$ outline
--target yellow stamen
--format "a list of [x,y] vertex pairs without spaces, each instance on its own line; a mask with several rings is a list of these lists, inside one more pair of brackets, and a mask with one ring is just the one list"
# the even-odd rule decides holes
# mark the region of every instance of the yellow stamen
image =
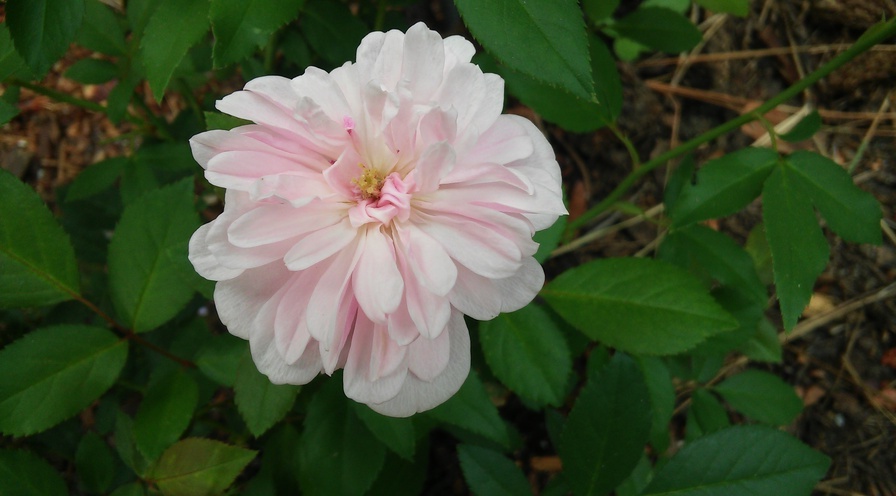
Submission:
[[359,163],[359,165],[364,171],[360,176],[352,180],[352,183],[359,187],[362,198],[367,199],[374,198],[378,198],[384,181],[383,175],[377,169],[367,167]]

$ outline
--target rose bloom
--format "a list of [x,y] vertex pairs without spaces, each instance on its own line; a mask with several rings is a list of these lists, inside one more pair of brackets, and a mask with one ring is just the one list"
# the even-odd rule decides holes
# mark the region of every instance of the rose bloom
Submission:
[[212,130],[191,139],[193,153],[211,183],[226,189],[224,211],[216,220],[199,228],[190,240],[190,259],[200,275],[217,282],[214,297],[220,318],[232,334],[248,340],[256,366],[275,383],[305,384],[319,374],[342,369],[345,395],[385,415],[406,416],[438,406],[458,390],[470,372],[470,340],[463,314],[483,321],[527,305],[543,285],[544,273],[532,256],[538,247],[531,237],[566,212],[561,198],[560,171],[549,143],[533,124],[520,116],[502,115],[504,81],[470,63],[475,47],[458,35],[443,39],[420,22],[407,31],[374,32],[363,38],[356,59],[328,73],[312,66],[294,80],[276,76],[259,77],[216,103],[220,111],[255,123],[228,130]]

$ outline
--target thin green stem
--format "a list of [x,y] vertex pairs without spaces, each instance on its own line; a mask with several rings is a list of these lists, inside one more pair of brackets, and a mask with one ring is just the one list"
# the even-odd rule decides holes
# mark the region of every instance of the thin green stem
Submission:
[[607,127],[625,147],[629,154],[633,165],[633,169],[637,169],[641,164],[640,156],[639,155],[633,144],[618,127],[616,123],[614,122]]
[[796,96],[807,88],[880,42],[896,34],[896,17],[869,30],[849,48],[832,59],[821,67],[755,109],[751,112],[737,117],[646,162],[631,172],[607,197],[569,224],[567,230],[567,240],[575,230],[582,227],[613,205],[643,176],[672,159],[682,156],[715,139],[759,118],[779,105]]
[[[56,101],[73,105],[90,111],[106,113],[108,111],[107,107],[95,102],[78,98],[74,96],[19,79],[11,79],[7,82],[11,85],[23,87],[36,93],[50,98]],[[143,120],[136,116],[131,114],[125,114],[125,118],[130,122],[140,125],[147,124]]]
[[132,100],[136,103],[136,105],[142,109],[152,126],[160,137],[166,140],[173,141],[174,139],[169,130],[167,122],[152,111],[146,103],[141,95],[137,94]]
[[384,27],[385,19],[386,9],[388,5],[388,0],[380,0],[378,1],[376,17],[374,23],[374,31],[382,31]]
[[110,316],[92,302],[78,293],[66,289],[67,293],[98,316],[125,339],[131,340],[177,363],[186,368],[192,368],[196,366],[193,362],[172,354],[166,350],[144,339],[138,335],[132,330],[121,325]]

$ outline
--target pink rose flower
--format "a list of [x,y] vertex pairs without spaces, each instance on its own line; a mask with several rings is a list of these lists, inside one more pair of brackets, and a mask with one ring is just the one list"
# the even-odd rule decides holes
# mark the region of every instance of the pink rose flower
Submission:
[[231,333],[249,341],[255,365],[275,383],[305,384],[322,372],[329,374],[342,367],[345,395],[385,415],[406,416],[438,406],[456,392],[465,380],[470,368],[470,341],[463,314],[483,321],[527,305],[543,285],[544,273],[532,256],[538,247],[531,236],[567,212],[562,204],[560,170],[547,140],[531,122],[518,116],[502,115],[503,79],[470,63],[475,47],[459,36],[445,39],[419,22],[406,32],[374,32],[365,37],[357,51],[357,61],[328,72],[312,67],[293,80],[275,76],[259,77],[216,103],[220,111],[255,123],[230,130],[200,133],[191,140],[193,153],[211,183],[226,189],[224,212],[214,221],[199,228],[190,241],[190,259],[200,275],[217,282],[214,299],[221,319]]

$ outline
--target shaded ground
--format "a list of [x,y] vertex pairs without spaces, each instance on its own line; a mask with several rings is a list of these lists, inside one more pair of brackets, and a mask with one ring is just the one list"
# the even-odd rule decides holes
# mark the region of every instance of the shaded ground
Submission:
[[[816,487],[818,495],[896,495],[896,236],[896,109],[896,45],[872,51],[767,117],[773,123],[781,122],[807,104],[819,109],[826,125],[813,141],[798,145],[814,149],[847,166],[858,155],[855,180],[882,202],[886,227],[883,247],[848,245],[828,232],[832,255],[830,265],[819,281],[805,320],[785,345],[784,364],[769,368],[794,386],[807,408],[790,429],[797,437],[832,457],[833,464],[825,480]],[[768,98],[832,57],[878,18],[881,11],[896,15],[894,0],[755,1],[750,19],[700,16],[707,43],[688,57],[656,57],[621,66],[627,96],[620,126],[631,136],[643,158],[657,154],[726,120]],[[114,126],[102,117],[24,90],[20,104],[24,112],[0,132],[0,164],[32,183],[49,202],[56,187],[67,183],[88,164],[123,153],[133,144],[128,125]],[[573,216],[604,196],[625,175],[629,162],[627,153],[607,131],[575,136],[544,124],[557,152],[570,195]],[[660,233],[653,224],[642,222],[599,238],[573,252],[554,259],[547,268],[554,273],[593,257],[650,254]],[[537,488],[559,469],[558,459],[552,457],[542,419],[511,399],[501,411],[527,435],[527,448],[516,455]],[[449,436],[433,438],[431,467],[437,467],[427,484],[432,493],[466,493]],[[750,144],[762,134],[761,128],[748,126],[697,151],[698,162]],[[109,87],[81,87],[58,76],[65,68],[64,61],[44,83],[57,90],[92,101],[103,101]],[[629,200],[646,209],[659,204],[666,173],[662,169],[635,188]],[[760,218],[759,204],[721,223],[717,226],[742,242]],[[164,113],[171,116],[180,106],[175,98],[166,102]],[[602,219],[604,227],[624,221],[624,216]],[[733,371],[744,364],[735,363],[725,370]],[[513,111],[526,112],[510,103]]]

